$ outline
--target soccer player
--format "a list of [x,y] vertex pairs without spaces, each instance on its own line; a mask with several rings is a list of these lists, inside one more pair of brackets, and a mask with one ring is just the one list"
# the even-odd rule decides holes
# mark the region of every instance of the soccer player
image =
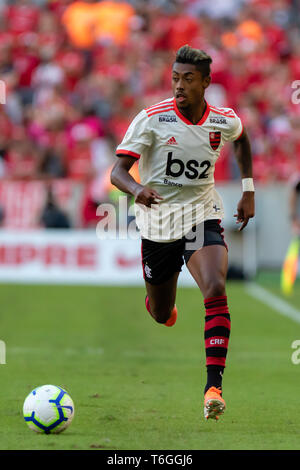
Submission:
[[[214,167],[224,142],[234,142],[234,148],[241,175],[243,192],[235,215],[239,230],[243,230],[254,215],[254,191],[251,150],[248,137],[240,119],[232,109],[212,106],[206,102],[204,94],[211,81],[210,71],[211,57],[201,50],[186,45],[178,49],[172,71],[172,85],[173,97],[142,110],[132,122],[116,151],[118,159],[112,170],[111,182],[121,190],[135,196],[136,222],[142,236],[142,263],[147,295],[145,300],[146,308],[155,321],[170,327],[175,324],[177,317],[177,309],[175,303],[178,275],[184,262],[203,294],[205,310],[205,341],[207,381],[204,391],[204,415],[206,419],[218,419],[225,409],[225,402],[222,396],[222,377],[225,366],[231,323],[225,286],[227,272],[228,256],[220,222],[223,217],[223,208],[221,199],[214,187]],[[140,185],[129,174],[130,167],[139,159]],[[160,210],[164,205],[168,210]]]

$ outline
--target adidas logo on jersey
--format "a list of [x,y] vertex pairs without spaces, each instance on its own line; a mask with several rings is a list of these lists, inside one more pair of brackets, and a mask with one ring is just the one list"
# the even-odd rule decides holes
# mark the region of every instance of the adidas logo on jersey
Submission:
[[167,145],[178,145],[177,141],[176,141],[175,137],[171,137],[167,142]]

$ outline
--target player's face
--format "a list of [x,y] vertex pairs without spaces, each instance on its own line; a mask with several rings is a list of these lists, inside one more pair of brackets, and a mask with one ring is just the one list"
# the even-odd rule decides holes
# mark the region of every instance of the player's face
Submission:
[[175,62],[173,66],[172,75],[172,87],[174,96],[178,107],[181,108],[185,108],[189,106],[199,104],[203,98],[205,90],[208,86],[210,82],[210,77],[203,78],[201,72],[197,70],[195,65],[189,64],[184,64]]

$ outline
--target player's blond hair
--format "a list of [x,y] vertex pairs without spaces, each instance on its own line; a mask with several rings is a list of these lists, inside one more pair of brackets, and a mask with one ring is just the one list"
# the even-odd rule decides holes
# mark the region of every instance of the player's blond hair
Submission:
[[177,50],[176,55],[175,62],[195,65],[196,69],[200,71],[203,77],[210,76],[210,64],[212,63],[212,59],[205,51],[198,49],[193,48],[188,45],[184,45],[179,49]]

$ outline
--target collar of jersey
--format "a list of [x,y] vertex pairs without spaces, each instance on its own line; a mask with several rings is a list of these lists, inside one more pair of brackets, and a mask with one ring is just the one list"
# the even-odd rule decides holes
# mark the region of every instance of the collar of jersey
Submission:
[[197,124],[194,124],[189,120],[179,111],[175,98],[173,99],[174,103],[174,108],[175,112],[179,118],[187,124],[190,125],[202,125],[206,120],[210,111],[210,106],[206,101],[205,99],[206,104],[206,108],[205,112],[200,120]]

